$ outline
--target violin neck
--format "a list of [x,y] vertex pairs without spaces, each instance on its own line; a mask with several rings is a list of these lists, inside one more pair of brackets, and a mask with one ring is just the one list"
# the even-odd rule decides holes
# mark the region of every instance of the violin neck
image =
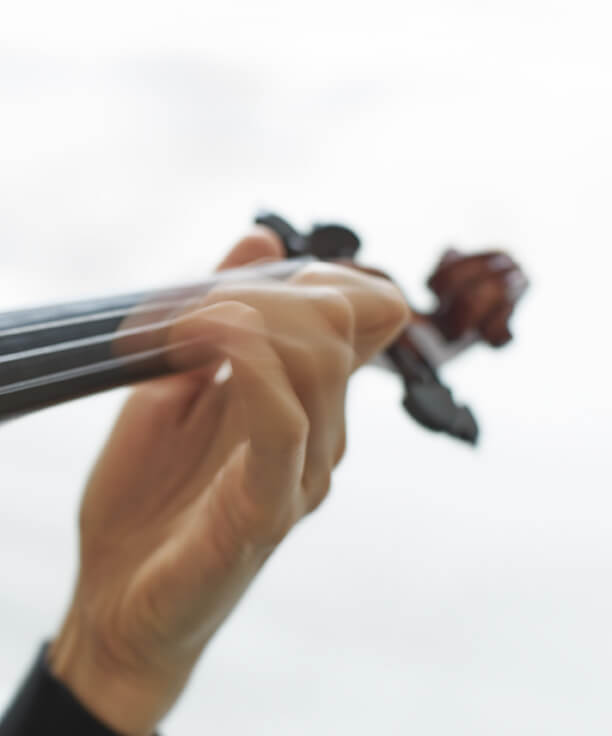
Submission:
[[[269,279],[284,280],[315,259],[307,256],[254,266],[231,269],[216,274],[201,283],[33,308],[0,314],[0,421],[73,399],[168,374],[172,370],[165,357],[170,347],[165,339],[172,321],[199,302],[212,289],[224,283]],[[388,351],[388,359],[377,364],[400,373],[405,381],[423,380],[423,369],[428,375],[440,365],[475,342],[479,336],[470,334],[456,344],[447,342],[427,316],[423,315],[407,326],[401,342],[402,359],[396,351]]]
[[[0,421],[62,402],[123,385],[161,376],[170,371],[163,355],[167,348],[160,343],[160,339],[170,320],[201,299],[213,288],[228,282],[268,279],[286,279],[313,259],[305,257],[219,272],[201,283],[14,311],[0,314]],[[140,348],[126,348],[127,338],[136,334],[140,337],[131,344]],[[140,349],[147,338],[156,348]]]

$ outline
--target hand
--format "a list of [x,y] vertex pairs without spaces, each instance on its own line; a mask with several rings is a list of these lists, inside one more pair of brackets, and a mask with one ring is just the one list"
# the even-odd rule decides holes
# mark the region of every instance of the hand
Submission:
[[[180,694],[199,655],[277,545],[299,519],[318,506],[328,492],[331,473],[345,447],[344,402],[349,374],[392,341],[408,319],[408,309],[398,290],[387,281],[337,266],[318,264],[299,272],[290,283],[244,284],[218,287],[198,307],[174,321],[168,337],[168,359],[180,373],[138,387],[128,400],[89,480],[80,515],[80,571],[73,599],[61,632],[49,651],[52,670],[99,719],[125,735],[149,735]],[[281,257],[281,244],[271,232],[261,229],[237,245],[221,266],[237,266],[265,257]],[[218,368],[230,361],[232,374],[220,381]]]

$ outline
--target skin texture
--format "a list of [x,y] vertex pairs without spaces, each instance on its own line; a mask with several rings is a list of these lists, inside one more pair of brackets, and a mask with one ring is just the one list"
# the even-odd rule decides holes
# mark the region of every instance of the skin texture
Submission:
[[[181,693],[200,654],[272,552],[301,518],[318,506],[328,493],[331,474],[345,448],[344,404],[348,378],[361,365],[391,342],[409,319],[409,310],[399,291],[388,281],[338,266],[319,264],[299,272],[289,283],[231,285],[214,290],[196,308],[176,319],[168,337],[168,359],[179,374],[139,386],[128,400],[88,481],[80,516],[80,570],[73,598],[61,630],[50,649],[50,668],[99,719],[126,736],[150,735]],[[221,264],[221,269],[281,256],[283,247],[272,232],[260,228],[239,243]],[[219,381],[219,367],[230,362],[230,376]]]

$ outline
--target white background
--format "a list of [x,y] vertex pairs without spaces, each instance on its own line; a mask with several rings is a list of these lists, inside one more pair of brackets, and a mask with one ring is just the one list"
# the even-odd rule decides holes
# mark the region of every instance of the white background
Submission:
[[[609,385],[612,153],[610,16],[605,2],[445,0],[356,2],[259,3],[135,2],[59,2],[0,5],[0,309],[190,279],[207,273],[261,205],[276,208],[303,226],[315,218],[335,218],[353,225],[365,238],[364,260],[393,271],[418,306],[429,301],[422,283],[440,249],[451,242],[469,249],[491,243],[509,247],[524,264],[534,284],[514,323],[517,341],[502,354],[480,349],[444,372],[458,396],[477,407],[484,438],[476,451],[420,429],[401,412],[399,387],[392,377],[368,369],[355,379],[349,402],[349,447],[326,505],[291,535],[208,650],[186,694],[164,725],[166,734],[359,734],[480,735],[607,734],[612,733],[612,512],[609,447],[612,400]],[[125,394],[118,392],[44,412],[2,427],[0,437],[0,692],[7,698],[43,639],[54,634],[68,599],[76,563],[75,515],[87,471]]]

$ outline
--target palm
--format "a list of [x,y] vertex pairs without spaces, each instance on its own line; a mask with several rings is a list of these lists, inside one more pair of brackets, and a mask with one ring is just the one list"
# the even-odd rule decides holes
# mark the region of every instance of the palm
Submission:
[[[97,578],[105,578],[105,595],[108,601],[108,580],[112,580],[115,599],[112,609],[129,611],[129,620],[115,622],[132,630],[124,632],[133,638],[136,631],[146,638],[162,630],[167,638],[207,636],[219,623],[202,617],[201,610],[217,581],[223,577],[229,609],[241,591],[227,581],[225,573],[245,551],[239,531],[240,515],[249,513],[240,497],[247,434],[242,421],[240,404],[232,390],[231,379],[220,385],[203,376],[166,379],[136,391],[129,400],[90,479],[82,508],[83,543],[82,550],[83,561],[96,560]],[[183,411],[185,399],[196,381],[208,383],[187,415]],[[117,558],[130,577],[114,576]],[[125,558],[135,561],[125,567]],[[89,577],[92,587],[97,581]]]

